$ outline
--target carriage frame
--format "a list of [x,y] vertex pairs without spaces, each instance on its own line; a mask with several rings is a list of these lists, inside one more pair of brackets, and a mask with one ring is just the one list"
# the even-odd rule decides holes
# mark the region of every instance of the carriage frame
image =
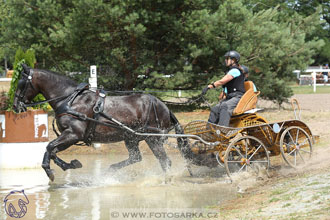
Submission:
[[269,123],[262,117],[255,113],[242,114],[231,118],[230,127],[225,127],[203,121],[193,121],[187,124],[184,128],[184,133],[197,136],[214,145],[209,145],[193,138],[191,142],[191,147],[194,153],[199,154],[214,154],[219,164],[225,168],[229,177],[234,173],[251,170],[258,170],[262,166],[268,169],[270,166],[270,156],[276,156],[281,154],[286,164],[293,168],[297,168],[305,164],[309,160],[312,155],[312,146],[315,142],[315,137],[312,133],[310,128],[306,124],[300,120],[300,107],[297,100],[293,98],[292,104],[296,119]]

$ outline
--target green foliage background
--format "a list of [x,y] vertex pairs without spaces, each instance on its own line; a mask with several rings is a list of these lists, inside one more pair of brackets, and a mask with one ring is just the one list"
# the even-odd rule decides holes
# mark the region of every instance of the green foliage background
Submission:
[[[6,110],[12,111],[13,103],[18,82],[20,78],[20,74],[23,70],[22,64],[24,63],[31,67],[32,68],[34,68],[34,65],[36,62],[35,54],[33,50],[27,50],[25,53],[20,47],[16,52],[14,66],[14,72],[12,78],[10,89],[8,93],[9,100],[8,102],[8,106]],[[42,94],[38,94],[33,100],[33,102],[37,102],[45,100],[45,99]],[[41,108],[45,110],[49,109],[48,108],[48,104],[41,104],[43,105],[38,105],[33,107],[33,109],[36,109]]]
[[[134,89],[201,89],[208,83],[223,76],[225,71],[223,59],[224,53],[229,50],[238,50],[242,57],[241,63],[250,67],[250,79],[254,81],[263,97],[281,103],[291,96],[292,92],[287,82],[294,79],[293,70],[306,68],[309,64],[321,64],[330,59],[329,50],[329,2],[319,0],[278,1],[270,0],[226,0],[222,1],[210,0],[156,0],[152,1],[134,0],[118,0],[104,1],[96,0],[36,1],[13,0],[9,1],[0,0],[1,15],[0,20],[0,56],[13,57],[14,52],[20,46],[24,49],[33,49],[36,53],[38,68],[46,68],[64,73],[73,72],[88,73],[90,65],[99,65],[99,82],[107,89],[129,90]],[[78,79],[86,81],[87,74],[77,75]]]

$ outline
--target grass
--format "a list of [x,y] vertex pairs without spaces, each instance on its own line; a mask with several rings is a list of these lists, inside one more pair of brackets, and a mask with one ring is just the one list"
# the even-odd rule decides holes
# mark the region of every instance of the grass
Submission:
[[275,202],[280,201],[280,200],[281,199],[274,197],[272,198],[267,202],[271,203]]
[[[291,88],[292,89],[294,94],[312,94],[314,93],[313,88],[313,86],[305,85],[300,85],[302,86],[296,85],[292,85]],[[330,93],[330,86],[324,86],[321,84],[323,86],[316,86],[316,90],[315,94]]]
[[292,205],[290,203],[286,203],[286,204],[281,207],[283,208],[288,207]]
[[306,185],[307,186],[309,186],[318,185],[322,183],[315,181],[317,182],[313,182]]
[[271,192],[272,197],[274,195],[276,195],[282,194],[288,191],[285,189],[278,189]]

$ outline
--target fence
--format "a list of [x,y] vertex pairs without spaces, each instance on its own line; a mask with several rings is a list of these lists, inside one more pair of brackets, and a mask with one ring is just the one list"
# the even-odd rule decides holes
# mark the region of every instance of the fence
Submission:
[[[292,71],[297,74],[297,78],[299,81],[299,85],[313,85],[313,91],[316,92],[316,86],[319,85],[324,85],[322,72],[328,72],[328,76],[329,75],[330,69],[324,69],[321,67],[309,67],[309,68],[303,71],[298,70]],[[310,73],[308,74],[300,74],[302,73]]]

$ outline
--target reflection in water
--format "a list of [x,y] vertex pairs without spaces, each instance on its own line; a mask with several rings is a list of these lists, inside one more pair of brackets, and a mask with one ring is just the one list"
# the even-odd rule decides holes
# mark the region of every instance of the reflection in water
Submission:
[[[132,165],[112,174],[106,172],[110,164],[124,159],[128,156],[103,156],[90,155],[86,156],[75,156],[83,163],[83,168],[74,170],[63,171],[55,165],[51,165],[56,171],[54,183],[50,183],[46,175],[42,169],[6,170],[0,170],[0,198],[2,202],[4,197],[11,191],[24,189],[31,203],[28,208],[26,219],[91,219],[96,220],[109,218],[110,209],[165,208],[203,208],[223,201],[232,198],[236,193],[232,186],[224,182],[222,177],[210,177],[205,176],[200,178],[190,177],[184,167],[183,161],[180,156],[170,155],[173,166],[170,173],[165,177],[157,160],[151,155],[144,155],[144,160],[140,163]],[[222,170],[212,170],[204,168],[195,168],[195,172],[209,172],[207,176],[214,175]],[[5,212],[0,210],[0,219],[9,219]],[[74,156],[61,156],[69,162]]]
[[49,193],[45,193],[39,192],[40,193],[36,193],[36,202],[35,200],[36,208],[36,218],[39,219],[45,219],[47,211],[48,211],[48,207],[50,206],[50,202],[49,201],[50,195]]
[[[64,189],[62,195],[61,193],[62,202],[59,204],[64,208],[62,209],[67,209],[69,207],[67,203],[69,202],[68,191],[70,189]],[[71,180],[71,170],[67,170],[67,171],[64,175],[64,179],[67,184],[71,184],[72,183]]]
[[[92,211],[91,209],[92,220],[99,220],[100,218],[100,199],[98,195],[96,194],[92,194]],[[101,161],[99,160],[95,160],[94,174],[97,176],[100,176],[101,172]]]

